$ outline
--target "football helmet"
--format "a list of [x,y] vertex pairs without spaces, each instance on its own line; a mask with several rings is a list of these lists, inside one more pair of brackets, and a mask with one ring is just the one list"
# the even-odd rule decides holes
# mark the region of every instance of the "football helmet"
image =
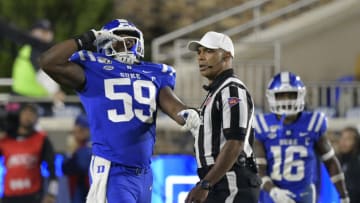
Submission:
[[[116,19],[102,26],[101,32],[105,33],[102,38],[97,39],[95,43],[97,48],[98,52],[110,56],[119,61],[128,64],[132,64],[140,59],[144,57],[144,41],[142,32],[132,23],[130,21],[123,19]],[[120,50],[117,43],[122,43]]]
[[[299,76],[295,75],[294,73],[288,72],[280,72],[272,78],[268,85],[266,93],[267,98],[269,105],[270,111],[278,115],[293,115],[302,111],[303,111],[305,104],[305,100],[306,88]],[[295,99],[289,98],[282,98],[280,99],[276,97],[277,94],[282,93],[287,93],[285,92],[292,93],[297,93]]]

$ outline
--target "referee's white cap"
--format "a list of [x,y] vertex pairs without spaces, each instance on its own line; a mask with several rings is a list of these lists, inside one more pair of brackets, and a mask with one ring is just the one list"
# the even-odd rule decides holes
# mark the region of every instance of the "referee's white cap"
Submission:
[[225,34],[213,31],[209,31],[199,40],[201,41],[190,41],[187,46],[189,50],[194,51],[198,51],[199,46],[205,47],[211,49],[222,49],[228,52],[230,52],[232,57],[234,58],[234,46],[232,41],[229,36]]

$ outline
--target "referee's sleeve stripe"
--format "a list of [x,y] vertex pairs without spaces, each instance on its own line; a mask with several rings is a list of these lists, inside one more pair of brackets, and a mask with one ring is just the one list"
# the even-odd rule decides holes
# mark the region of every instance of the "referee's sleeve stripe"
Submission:
[[253,111],[251,110],[252,106],[248,104],[248,95],[246,90],[241,88],[238,88],[239,94],[239,99],[240,99],[239,103],[239,107],[240,111],[239,110],[240,115],[240,119],[238,122],[239,124],[237,125],[241,128],[245,128],[252,127],[252,124],[249,123],[250,115],[249,113]]
[[230,109],[227,101],[230,96],[230,91],[228,86],[221,91],[222,109],[222,118],[223,128],[230,128],[231,122],[230,124],[231,116],[227,116],[230,115],[231,115]]
[[232,105],[230,101],[229,100],[232,99],[235,101],[237,100],[234,99],[239,99],[239,90],[237,87],[231,86],[229,88],[230,94],[230,98],[228,98],[228,101],[226,104],[230,110],[231,114],[230,119],[230,128],[237,128],[239,127],[240,113],[240,105],[239,105],[241,101],[238,101],[239,102],[235,105]]

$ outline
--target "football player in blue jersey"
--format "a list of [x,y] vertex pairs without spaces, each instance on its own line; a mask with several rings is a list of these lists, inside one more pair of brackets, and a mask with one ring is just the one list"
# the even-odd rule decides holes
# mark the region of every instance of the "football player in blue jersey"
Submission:
[[262,183],[261,188],[268,193],[267,197],[262,200],[263,202],[288,203],[316,203],[316,190],[314,184],[317,165],[317,155],[323,161],[331,178],[341,198],[341,203],[349,202],[348,194],[345,187],[344,176],[333,149],[325,135],[327,128],[327,119],[323,113],[304,111],[306,88],[298,75],[288,72],[281,72],[273,77],[268,86],[266,94],[271,113],[257,115],[254,123],[256,136],[255,147],[257,154],[257,162],[259,169],[259,173],[262,178]]
[[[195,128],[199,125],[199,118],[196,111],[185,106],[175,95],[173,91],[175,83],[175,70],[167,65],[141,61],[144,56],[144,44],[142,32],[132,23],[123,19],[116,19],[104,25],[100,31],[91,30],[78,37],[61,42],[55,45],[42,55],[40,59],[41,66],[46,73],[59,83],[75,89],[87,113],[92,137],[92,160],[90,166],[91,186],[87,198],[87,203],[147,203],[151,202],[152,176],[150,166],[151,158],[155,141],[156,115],[159,108],[187,130]],[[181,115],[185,115],[185,121]]]

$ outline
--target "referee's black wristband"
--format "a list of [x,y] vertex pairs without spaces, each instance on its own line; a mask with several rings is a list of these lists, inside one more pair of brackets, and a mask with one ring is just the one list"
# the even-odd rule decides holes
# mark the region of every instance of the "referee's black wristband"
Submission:
[[94,50],[94,46],[93,43],[96,38],[94,32],[90,30],[83,34],[74,38],[76,42],[79,51],[80,50]]
[[196,185],[199,185],[201,189],[208,190],[212,190],[213,188],[213,187],[209,181],[205,180],[203,180],[199,181]]

